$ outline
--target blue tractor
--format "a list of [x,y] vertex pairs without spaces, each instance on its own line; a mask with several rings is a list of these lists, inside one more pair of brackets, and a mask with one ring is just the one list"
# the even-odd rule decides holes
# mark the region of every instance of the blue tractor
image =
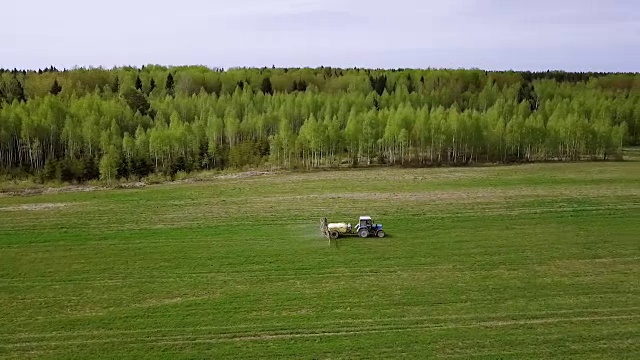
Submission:
[[382,224],[375,224],[370,216],[361,216],[358,223],[355,228],[355,232],[362,238],[366,238],[370,236],[376,236],[380,238],[384,237],[386,235],[382,229]]

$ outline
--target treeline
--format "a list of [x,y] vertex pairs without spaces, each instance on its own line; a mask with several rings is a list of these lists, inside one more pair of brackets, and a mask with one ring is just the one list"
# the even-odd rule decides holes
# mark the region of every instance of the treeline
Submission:
[[623,145],[640,144],[640,78],[639,74],[489,72],[478,70],[383,70],[326,68],[306,69],[210,69],[198,66],[169,68],[158,66],[138,68],[57,70],[53,67],[38,71],[0,70],[0,171],[11,176],[33,176],[43,180],[84,181],[92,179],[139,178],[154,173],[169,175],[203,169],[255,166],[298,168],[367,164],[407,164],[420,166],[446,164],[555,160],[606,159],[619,157]]

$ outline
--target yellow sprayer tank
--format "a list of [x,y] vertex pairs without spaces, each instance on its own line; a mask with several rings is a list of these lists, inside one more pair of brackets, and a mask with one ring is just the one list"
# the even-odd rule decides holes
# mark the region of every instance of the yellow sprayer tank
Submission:
[[336,231],[340,234],[344,234],[350,232],[351,230],[351,224],[343,223],[329,223],[327,226],[329,231]]

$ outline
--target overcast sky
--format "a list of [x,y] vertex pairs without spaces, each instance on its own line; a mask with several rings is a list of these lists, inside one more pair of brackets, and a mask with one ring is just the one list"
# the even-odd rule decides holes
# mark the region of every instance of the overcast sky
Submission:
[[111,0],[106,2],[71,0],[20,0],[3,3],[0,25],[0,68],[38,68],[53,65],[59,68],[155,64],[170,65],[204,65],[212,67],[259,66],[325,66],[393,68],[403,67],[470,68],[509,70],[640,71],[640,0],[390,0],[178,0]]

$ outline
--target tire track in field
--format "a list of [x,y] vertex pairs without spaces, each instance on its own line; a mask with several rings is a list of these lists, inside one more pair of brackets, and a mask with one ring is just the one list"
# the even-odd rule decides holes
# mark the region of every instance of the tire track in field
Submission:
[[[527,318],[554,315],[585,313],[610,313],[631,311],[632,312],[640,310],[640,306],[635,307],[605,308],[590,308],[557,310],[551,311],[518,312],[487,314],[479,314],[475,313],[460,315],[446,315],[414,317],[390,317],[384,318],[350,319],[323,321],[314,322],[315,325],[328,326],[351,324],[374,323],[384,323],[418,321],[437,321],[464,320],[475,319],[485,317],[501,318],[508,317],[523,317]],[[283,327],[292,325],[285,323],[270,323],[263,325],[208,326],[192,327],[175,327],[144,329],[112,330],[69,332],[46,333],[34,334],[0,334],[0,339],[40,338],[52,337],[106,335],[140,334],[145,333],[170,332],[182,332],[198,330],[244,329],[252,329],[272,327]],[[610,316],[622,316],[620,315],[607,315]]]
[[[116,285],[136,283],[145,283],[155,281],[168,281],[177,282],[207,278],[214,280],[253,280],[257,281],[272,280],[283,280],[306,279],[312,278],[319,279],[329,278],[386,276],[430,274],[445,271],[450,271],[461,274],[481,274],[492,273],[503,274],[511,272],[518,273],[524,268],[536,267],[538,269],[552,268],[558,264],[539,264],[535,265],[525,264],[518,266],[510,266],[498,268],[494,266],[476,267],[472,269],[456,269],[449,266],[422,266],[418,265],[402,269],[392,268],[360,269],[360,271],[313,273],[302,271],[296,273],[272,271],[221,272],[199,273],[186,273],[179,276],[167,276],[167,274],[157,274],[152,276],[134,277],[116,277],[108,278],[104,277],[80,276],[76,278],[67,278],[60,280],[53,278],[35,278],[42,281],[24,281],[27,279],[0,279],[0,286],[20,287],[74,285],[80,284],[97,286],[104,285]],[[26,299],[14,299],[14,301],[28,301],[37,300],[74,298],[63,296],[59,297]],[[621,258],[618,260],[636,260],[640,258]]]
[[247,341],[262,340],[272,340],[302,338],[313,337],[338,336],[358,335],[384,333],[411,331],[418,330],[443,330],[469,328],[479,328],[483,327],[490,328],[519,325],[532,325],[549,324],[563,322],[577,322],[600,321],[635,319],[640,318],[640,315],[624,315],[622,316],[590,317],[574,318],[554,318],[530,320],[495,321],[483,322],[468,324],[441,324],[443,325],[422,324],[384,328],[378,328],[355,330],[323,331],[308,333],[263,334],[252,336],[242,336],[223,338],[216,338],[192,340],[174,341],[162,341],[154,343],[159,345],[166,344],[194,343],[203,342]]
[[577,188],[563,187],[554,188],[535,186],[520,187],[514,186],[499,188],[479,188],[448,190],[437,190],[414,192],[407,191],[399,192],[385,191],[373,192],[329,193],[294,195],[284,195],[261,197],[248,197],[247,200],[254,202],[270,204],[280,201],[303,200],[316,199],[334,201],[338,199],[350,200],[369,199],[387,200],[426,201],[430,203],[473,202],[479,201],[496,202],[508,200],[524,200],[549,198],[554,199],[560,197],[569,199],[584,198],[622,197],[626,198],[640,196],[640,189],[624,187],[609,187],[604,189],[600,186],[581,186]]
[[[492,214],[551,212],[573,209],[588,210],[635,209],[640,207],[640,189],[624,187],[608,188],[604,190],[600,187],[584,186],[586,187],[553,189],[536,187],[532,188],[506,188],[502,189],[484,188],[469,190],[439,190],[420,192],[386,192],[372,193],[376,198],[380,197],[402,202],[406,205],[427,204],[429,208],[441,209],[444,205],[446,212],[432,213],[427,217],[466,216],[473,214],[494,215]],[[264,207],[296,213],[303,208],[307,212],[314,207],[321,213],[326,204],[331,204],[335,199],[351,201],[355,194],[345,193],[343,194],[322,194],[292,195],[237,199],[228,203],[223,207],[216,203],[199,202],[183,208],[190,209],[195,205],[199,208],[204,206],[210,209],[212,205],[217,211],[213,211],[215,216],[202,215],[194,219],[185,219],[182,210],[148,215],[145,224],[140,224],[140,216],[136,216],[135,221],[126,215],[113,224],[114,211],[125,209],[121,206],[112,206],[109,215],[104,215],[104,208],[99,213],[55,212],[55,219],[59,222],[66,219],[77,220],[79,214],[87,224],[76,224],[78,229],[98,229],[104,231],[120,231],[124,225],[129,230],[135,230],[185,227],[206,224],[227,225],[231,219],[241,215],[256,214],[264,215]],[[582,198],[598,200],[623,197],[627,204],[615,206],[611,205],[596,206],[554,207],[531,207],[526,205],[513,209],[504,209],[503,205],[505,201],[512,202],[528,201],[534,199],[551,199],[555,201],[565,200],[569,201]],[[44,230],[55,230],[59,225],[34,222],[32,217],[25,218],[16,214],[11,223],[11,227],[4,231],[29,230],[37,229]],[[452,204],[497,204],[492,207],[461,211],[448,207]],[[304,199],[312,201],[294,202],[293,199]],[[493,211],[487,212],[488,208]]]
[[452,323],[421,324],[405,325],[376,325],[368,327],[340,328],[327,330],[317,329],[297,332],[288,330],[257,333],[227,333],[203,335],[175,335],[134,337],[130,336],[124,337],[113,337],[101,339],[90,339],[59,341],[30,341],[12,344],[1,344],[0,348],[11,349],[43,347],[113,343],[124,343],[121,345],[137,345],[144,344],[167,345],[206,343],[259,341],[287,340],[301,338],[363,335],[415,331],[433,331],[472,328],[494,328],[525,325],[545,325],[561,323],[605,321],[640,319],[640,315],[619,315],[611,316],[572,317],[533,319],[481,321],[479,322],[458,324]]
[[[174,273],[170,276],[166,273],[159,272],[141,274],[145,276],[134,276],[130,274],[110,277],[85,275],[70,276],[60,279],[56,277],[0,278],[0,286],[30,286],[80,284],[101,285],[156,281],[180,281],[204,278],[215,278],[221,280],[229,280],[246,279],[253,280],[276,279],[323,278],[351,276],[370,276],[422,274],[426,270],[432,272],[481,273],[493,273],[518,272],[524,267],[530,268],[532,264],[515,263],[511,264],[506,263],[498,267],[492,264],[483,266],[477,266],[472,268],[449,265],[407,265],[400,267],[360,267],[334,268],[330,271],[321,273],[313,269],[259,270],[234,271],[230,270],[206,272],[196,272]],[[611,258],[576,259],[562,260],[580,263],[613,263],[640,260],[640,257],[613,257]],[[535,264],[536,267],[558,266],[558,260],[549,264],[545,263]]]
[[[545,215],[567,213],[579,211],[583,213],[603,211],[615,211],[640,209],[640,202],[621,205],[564,206],[560,204],[556,206],[536,207],[527,206],[507,208],[501,205],[470,210],[462,209],[455,209],[455,211],[446,211],[425,213],[425,207],[415,208],[420,213],[413,213],[413,209],[405,209],[405,215],[419,217],[423,219],[475,217],[533,214],[534,215]],[[183,214],[163,215],[161,220],[155,219],[154,224],[150,223],[144,225],[137,223],[101,224],[96,226],[91,220],[91,216],[82,218],[87,220],[87,224],[78,224],[74,226],[74,230],[99,230],[101,234],[122,232],[124,226],[128,231],[162,229],[171,229],[196,227],[200,225],[213,226],[224,226],[233,225],[233,222],[220,222],[220,218],[204,218],[196,220],[184,220]],[[37,230],[42,231],[53,231],[59,228],[58,224],[34,224],[32,220],[26,221],[17,220],[12,222],[11,228],[3,230],[6,234]],[[243,212],[242,216],[260,215],[264,217],[264,213],[257,212]],[[77,242],[62,242],[56,241],[60,244],[73,244]],[[286,209],[298,213],[301,209]],[[307,220],[294,217],[290,220]],[[272,219],[277,220],[282,219],[274,215]],[[379,210],[387,210],[387,209],[379,206]],[[378,209],[373,205],[372,211]],[[310,210],[307,205],[304,210]],[[60,216],[57,220],[64,220]],[[21,247],[29,244],[20,244]],[[234,216],[228,216],[230,220]],[[69,217],[70,220],[76,217]],[[42,241],[36,244],[43,244]]]

